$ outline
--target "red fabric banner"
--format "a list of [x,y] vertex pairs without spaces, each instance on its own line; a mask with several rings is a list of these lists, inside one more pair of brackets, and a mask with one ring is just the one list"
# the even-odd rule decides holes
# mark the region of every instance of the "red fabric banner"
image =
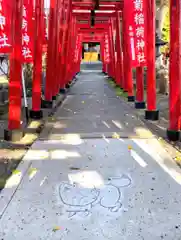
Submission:
[[33,1],[31,0],[24,0],[23,9],[22,26],[22,52],[23,62],[25,63],[29,63],[33,61],[33,28],[34,30],[33,21]]
[[130,58],[132,67],[145,66],[147,62],[146,61],[146,43],[147,41],[146,36],[147,38],[146,31],[146,1],[148,0],[125,0],[124,2],[124,6],[125,22],[126,34],[128,41],[128,45]]
[[9,53],[11,50],[11,38],[10,40],[11,32],[11,21],[12,15],[11,17],[12,8],[11,3],[7,3],[10,1],[4,0],[0,0],[0,53]]

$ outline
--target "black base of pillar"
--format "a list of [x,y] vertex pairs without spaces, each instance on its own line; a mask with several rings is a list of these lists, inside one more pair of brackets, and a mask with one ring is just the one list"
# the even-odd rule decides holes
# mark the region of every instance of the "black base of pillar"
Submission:
[[167,130],[167,137],[169,141],[175,141],[173,142],[178,141],[180,140],[180,132],[179,131]]
[[53,106],[53,102],[52,101],[42,100],[41,105],[42,108],[52,108]]
[[129,96],[127,97],[128,101],[129,102],[134,102],[135,100],[135,96]]
[[64,94],[66,93],[66,89],[64,88],[62,89],[61,90],[60,88],[59,93]]
[[52,101],[55,101],[57,98],[57,96],[52,96]]
[[145,113],[145,119],[148,120],[157,121],[159,118],[159,111],[158,110],[152,111],[150,111],[146,110]]
[[42,119],[43,118],[43,114],[42,110],[38,111],[35,111],[31,110],[30,113],[30,118],[33,119],[37,119],[35,120]]
[[138,109],[145,109],[146,105],[145,102],[135,102],[135,108]]
[[9,141],[14,142],[19,141],[23,138],[24,134],[22,130],[21,129],[15,130],[9,130],[5,129],[4,132],[4,139],[5,141]]
[[68,85],[67,83],[65,87],[68,89],[70,88],[71,83],[68,83]]

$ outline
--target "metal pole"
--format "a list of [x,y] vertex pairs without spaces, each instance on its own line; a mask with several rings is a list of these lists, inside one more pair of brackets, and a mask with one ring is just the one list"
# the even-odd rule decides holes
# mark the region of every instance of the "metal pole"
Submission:
[[25,82],[24,73],[24,69],[22,66],[22,86],[23,90],[24,104],[25,109],[26,121],[28,124],[29,120],[29,112],[27,98],[26,89]]

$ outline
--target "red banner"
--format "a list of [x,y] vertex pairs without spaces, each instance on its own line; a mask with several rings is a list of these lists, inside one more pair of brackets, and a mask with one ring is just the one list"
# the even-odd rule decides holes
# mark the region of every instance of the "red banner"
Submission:
[[130,58],[132,63],[132,67],[145,66],[146,64],[146,12],[146,1],[148,0],[125,0],[124,3],[124,7],[126,35],[128,40],[129,45],[128,45],[130,52]]
[[22,52],[23,62],[25,63],[29,63],[33,61],[33,28],[34,30],[33,21],[33,1],[31,0],[24,0],[23,9],[22,26]]
[[11,25],[11,14],[12,8],[11,3],[6,3],[10,1],[4,0],[0,0],[0,53],[9,53],[11,50],[11,42],[10,38],[11,34],[10,35],[11,31],[10,27]]

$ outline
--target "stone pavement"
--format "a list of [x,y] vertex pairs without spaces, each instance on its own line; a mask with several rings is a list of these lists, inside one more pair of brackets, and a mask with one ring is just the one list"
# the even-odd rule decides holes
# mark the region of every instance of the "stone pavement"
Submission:
[[180,208],[181,194],[181,170],[163,148],[152,133],[148,130],[144,123],[138,119],[133,110],[123,99],[118,98],[100,72],[91,72],[84,70],[78,77],[77,81],[70,91],[62,106],[58,108],[55,114],[46,122],[45,127],[39,138],[27,153],[17,169],[7,183],[0,196],[0,239],[7,240],[21,239],[34,240],[58,240],[62,239],[69,240],[103,240],[107,239],[122,240],[144,240],[158,239],[179,240],[181,229],[181,212]]

